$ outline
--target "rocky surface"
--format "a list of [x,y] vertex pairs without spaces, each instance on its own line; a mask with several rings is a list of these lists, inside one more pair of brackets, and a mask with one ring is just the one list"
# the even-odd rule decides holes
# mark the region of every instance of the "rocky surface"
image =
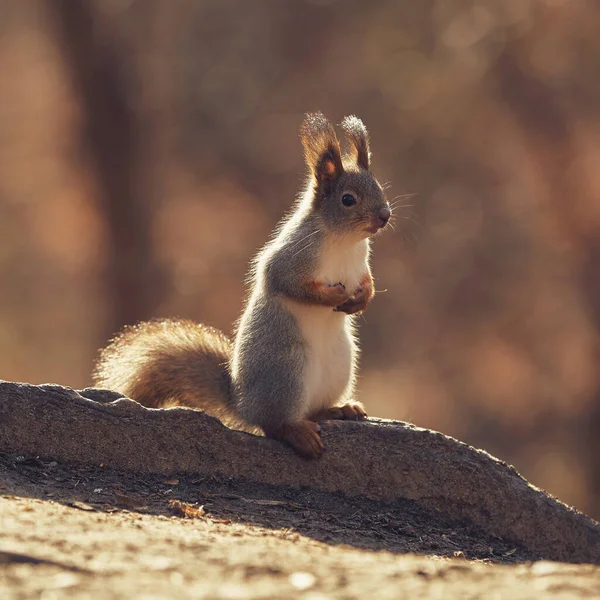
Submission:
[[37,386],[4,382],[0,386],[0,452],[57,459],[81,466],[104,466],[138,473],[189,474],[243,481],[289,489],[307,488],[324,493],[337,493],[387,504],[405,500],[440,515],[449,522],[468,522],[486,534],[508,540],[545,559],[577,563],[582,562],[600,564],[600,525],[529,484],[513,468],[483,452],[436,432],[420,429],[405,423],[377,420],[360,423],[328,422],[322,425],[322,434],[327,451],[319,461],[305,461],[278,442],[227,429],[218,421],[200,412],[181,408],[151,410],[111,392],[87,389],[80,392],[54,385]]

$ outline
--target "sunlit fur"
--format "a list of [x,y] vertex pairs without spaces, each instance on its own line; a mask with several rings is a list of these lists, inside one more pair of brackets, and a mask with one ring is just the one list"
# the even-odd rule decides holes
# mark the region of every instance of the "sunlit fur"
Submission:
[[[343,283],[349,292],[354,292],[364,277],[369,276],[370,226],[381,209],[388,206],[382,188],[368,169],[369,148],[366,130],[356,116],[343,122],[353,149],[344,159],[332,125],[319,113],[307,116],[300,131],[309,175],[303,193],[290,214],[276,228],[272,237],[252,262],[248,280],[249,294],[241,317],[237,325],[233,345],[221,332],[186,321],[169,321],[145,323],[121,333],[102,353],[95,375],[97,384],[119,391],[151,407],[180,404],[204,409],[234,424],[239,417],[246,423],[271,431],[281,425],[303,419],[319,409],[336,405],[352,399],[356,379],[358,348],[353,317],[316,303],[308,294],[307,282],[330,284]],[[349,193],[356,197],[356,204],[348,208],[341,203],[342,196]]]
[[[250,282],[251,295],[238,326],[231,370],[240,414],[250,422],[264,425],[280,419],[289,422],[304,418],[313,411],[351,399],[354,389],[358,351],[352,317],[324,306],[302,302],[300,285],[303,280],[312,279],[331,284],[343,282],[349,290],[355,290],[368,269],[369,242],[360,231],[352,233],[347,230],[333,234],[321,214],[313,211],[312,181],[301,203],[293,214],[281,227],[278,234],[258,255]],[[272,378],[277,378],[277,385],[272,385]],[[265,378],[256,375],[260,371]]]
[[370,147],[368,133],[362,121],[355,116],[346,116],[342,122],[341,126],[350,144],[351,149],[350,151],[354,161],[361,169],[369,170],[370,166]]
[[239,420],[231,409],[231,380],[227,366],[231,351],[231,343],[228,337],[219,330],[187,320],[164,319],[145,322],[132,327],[127,327],[110,342],[102,351],[93,376],[95,383],[99,386],[117,391],[149,407],[154,408],[180,405],[201,408],[232,426],[238,426]]
[[[354,392],[357,368],[358,348],[353,317],[334,311],[329,307],[309,302],[304,296],[303,282],[313,280],[333,285],[341,281],[350,292],[356,290],[361,280],[369,271],[369,233],[365,230],[382,208],[388,206],[381,187],[371,173],[349,159],[342,161],[339,143],[331,126],[322,115],[309,115],[300,129],[309,175],[304,194],[289,217],[280,224],[273,237],[255,259],[249,283],[250,297],[237,329],[231,370],[238,411],[248,421],[269,428],[279,423],[303,419],[318,409],[329,407],[350,400]],[[340,201],[345,193],[353,193],[358,203],[347,209]],[[366,136],[361,146],[362,152],[369,152]],[[357,136],[365,129],[357,126],[355,132]]]

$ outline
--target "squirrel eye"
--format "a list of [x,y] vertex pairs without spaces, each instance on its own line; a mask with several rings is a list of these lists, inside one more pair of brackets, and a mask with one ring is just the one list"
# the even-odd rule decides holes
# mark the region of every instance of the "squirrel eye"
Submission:
[[344,194],[341,199],[342,203],[345,207],[350,207],[356,204],[356,198],[351,194]]

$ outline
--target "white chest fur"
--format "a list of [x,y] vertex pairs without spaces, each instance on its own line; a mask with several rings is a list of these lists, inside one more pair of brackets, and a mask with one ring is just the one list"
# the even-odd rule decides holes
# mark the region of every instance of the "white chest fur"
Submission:
[[[303,380],[304,386],[303,405],[306,417],[310,412],[328,407],[349,398],[353,390],[357,347],[351,318],[343,313],[334,312],[331,307],[308,305],[289,300],[283,300],[286,307],[295,317],[307,346],[307,356]],[[353,244],[330,244],[321,255],[321,261],[315,274],[315,281],[331,284],[342,282],[350,292],[354,291],[367,270],[369,250],[368,242],[364,240]]]
[[347,290],[351,293],[357,288],[361,279],[366,274],[369,255],[369,242],[365,239],[358,242],[350,243],[339,239],[328,242],[323,250],[315,278],[318,281],[330,284],[341,282],[346,286]]

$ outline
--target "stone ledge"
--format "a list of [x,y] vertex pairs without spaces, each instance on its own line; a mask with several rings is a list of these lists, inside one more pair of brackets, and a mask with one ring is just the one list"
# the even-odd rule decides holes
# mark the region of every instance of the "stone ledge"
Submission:
[[600,564],[600,525],[530,484],[511,467],[490,455],[442,434],[401,422],[373,419],[363,422],[327,422],[322,424],[322,436],[327,450],[320,460],[308,461],[300,458],[290,449],[275,441],[228,429],[217,420],[201,412],[185,408],[149,409],[107,390],[87,389],[80,392],[57,385],[32,385],[0,381],[0,451],[55,458],[83,465],[101,465],[140,472],[177,473],[195,473],[250,480],[273,485],[301,486],[353,496],[363,496],[384,502],[402,498],[412,499],[453,519],[467,519],[494,535],[515,541],[551,560]]

